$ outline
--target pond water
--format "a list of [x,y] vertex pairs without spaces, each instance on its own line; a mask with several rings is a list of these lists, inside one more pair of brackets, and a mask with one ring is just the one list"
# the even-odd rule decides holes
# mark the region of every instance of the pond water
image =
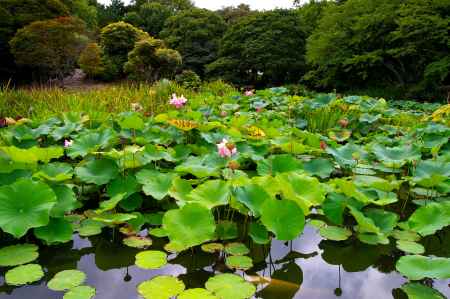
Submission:
[[[357,241],[335,242],[323,240],[313,227],[307,226],[303,234],[295,240],[287,243],[274,240],[270,246],[270,251],[260,246],[251,246],[251,255],[255,266],[245,274],[241,272],[248,280],[261,282],[258,286],[258,291],[255,298],[271,299],[312,298],[324,299],[333,298],[366,299],[407,298],[397,289],[407,280],[395,271],[395,262],[398,258],[395,254],[394,246],[367,246]],[[96,288],[97,292],[96,299],[139,299],[136,288],[139,283],[158,275],[174,275],[183,280],[187,288],[204,287],[205,282],[216,272],[226,272],[222,257],[218,255],[204,253],[199,249],[178,255],[170,255],[168,265],[158,270],[143,270],[134,266],[135,256],[138,250],[126,247],[109,231],[101,235],[82,239],[75,234],[73,242],[62,246],[41,248],[38,263],[47,269],[46,275],[40,283],[22,287],[14,288],[4,284],[4,275],[6,269],[0,269],[0,299],[59,299],[63,297],[63,292],[57,292],[47,289],[46,282],[61,270],[78,268],[87,274],[87,284]],[[447,229],[440,238],[424,240],[428,252],[447,252],[449,234]],[[449,280],[427,280],[426,283],[432,286],[446,296],[450,297]],[[155,239],[152,248],[162,248],[164,243],[163,239]]]

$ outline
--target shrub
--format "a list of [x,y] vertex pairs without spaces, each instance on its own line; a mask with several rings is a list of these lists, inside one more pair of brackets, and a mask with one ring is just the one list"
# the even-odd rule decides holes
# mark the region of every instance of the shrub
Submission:
[[95,78],[102,74],[105,69],[103,65],[102,56],[103,58],[103,50],[99,47],[97,43],[89,43],[81,53],[79,58],[78,63],[81,69],[85,72],[87,76],[91,78]]
[[194,71],[190,70],[184,70],[182,73],[177,75],[175,79],[178,84],[186,88],[197,89],[201,84],[201,80],[200,78]]

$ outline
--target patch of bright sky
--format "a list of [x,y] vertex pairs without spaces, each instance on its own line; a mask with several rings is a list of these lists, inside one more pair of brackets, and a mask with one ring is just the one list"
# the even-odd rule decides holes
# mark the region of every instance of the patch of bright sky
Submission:
[[[268,10],[276,8],[289,8],[293,7],[293,0],[193,0],[193,1],[197,7],[205,8],[213,10],[219,9],[225,6],[236,6],[242,3],[249,4],[252,9],[264,10]],[[99,2],[106,4],[110,4],[110,0],[99,0]],[[129,3],[131,0],[124,0],[124,2]]]

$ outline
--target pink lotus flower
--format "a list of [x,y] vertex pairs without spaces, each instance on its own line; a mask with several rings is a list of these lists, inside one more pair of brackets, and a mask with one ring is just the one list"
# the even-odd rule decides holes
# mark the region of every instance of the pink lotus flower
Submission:
[[230,143],[225,139],[223,139],[221,143],[217,144],[218,152],[219,155],[224,158],[228,158],[233,156],[233,155],[237,154],[237,150],[234,144]]
[[73,141],[71,140],[64,140],[64,148],[68,148],[72,146],[73,145]]
[[220,114],[221,117],[225,117],[229,114],[225,111],[221,111]]
[[181,108],[186,104],[188,100],[182,95],[181,97],[177,97],[177,95],[175,94],[173,94],[172,97],[169,102],[171,105],[175,106],[176,109],[180,109]]
[[249,97],[254,95],[254,94],[253,90],[247,90],[246,92],[245,90],[245,94],[244,92],[245,96],[249,96]]
[[263,108],[259,107],[257,109],[256,107],[256,112],[259,113],[261,113],[263,110]]

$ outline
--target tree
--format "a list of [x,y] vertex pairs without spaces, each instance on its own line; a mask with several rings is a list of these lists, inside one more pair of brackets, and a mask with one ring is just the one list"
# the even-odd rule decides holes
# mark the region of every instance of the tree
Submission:
[[152,36],[157,37],[163,28],[166,21],[169,17],[173,15],[172,9],[162,4],[157,2],[153,3],[146,3],[140,6],[138,10],[126,14],[123,20],[147,32]]
[[56,76],[61,79],[67,74],[74,70],[78,58],[80,53],[87,41],[85,34],[86,30],[84,22],[77,18],[71,17],[59,17],[59,18],[43,21],[37,21],[30,24],[19,30],[10,42],[11,50],[18,65],[26,66],[39,71],[39,74],[45,76]]
[[81,69],[85,72],[88,77],[93,78],[99,77],[104,72],[105,68],[103,64],[103,52],[100,46],[96,43],[89,43],[84,49],[81,53],[79,58],[78,63]]
[[96,6],[90,4],[89,0],[60,0],[69,8],[71,16],[75,16],[83,20],[86,24],[88,28],[92,30],[96,28],[98,24],[97,14],[97,10]]
[[219,42],[226,28],[224,20],[216,13],[203,9],[193,9],[180,12],[176,15],[169,18],[165,24],[165,28],[161,33],[161,37],[167,42],[168,46],[179,51],[183,58],[184,68],[193,70],[198,74],[203,76],[205,71],[205,66],[215,60],[217,57]]
[[144,39],[137,42],[133,50],[129,53],[127,62],[124,67],[125,72],[129,74],[132,79],[152,82],[157,80],[161,77],[172,77],[175,72],[177,67],[181,65],[182,59],[180,54],[175,50],[166,48],[163,41],[149,37],[149,38]]
[[109,5],[97,4],[98,23],[99,27],[103,27],[108,25],[109,24],[117,22],[122,20],[125,15],[127,11],[127,9],[123,1],[121,0],[112,0],[110,4]]
[[218,76],[237,84],[268,85],[282,84],[292,82],[297,82],[304,72],[305,68],[305,34],[301,26],[300,19],[295,11],[289,10],[277,10],[266,12],[261,12],[243,19],[238,23],[229,28],[223,38],[220,46],[219,59],[208,65],[208,73],[213,76]]
[[179,12],[183,10],[187,10],[191,9],[195,7],[192,1],[190,0],[135,0],[134,3],[135,7],[140,7],[145,4],[159,3],[160,4],[170,8],[173,12]]
[[241,19],[248,16],[253,13],[249,5],[245,4],[241,4],[236,7],[232,6],[225,7],[217,11],[223,18],[227,24],[234,24],[238,22]]
[[136,42],[142,39],[148,38],[150,36],[143,31],[127,23],[120,21],[122,22],[113,23],[105,27],[101,30],[100,37],[100,41],[105,53],[109,58],[110,61],[115,65],[117,69],[122,70],[123,66],[128,58],[128,53],[133,49]]

